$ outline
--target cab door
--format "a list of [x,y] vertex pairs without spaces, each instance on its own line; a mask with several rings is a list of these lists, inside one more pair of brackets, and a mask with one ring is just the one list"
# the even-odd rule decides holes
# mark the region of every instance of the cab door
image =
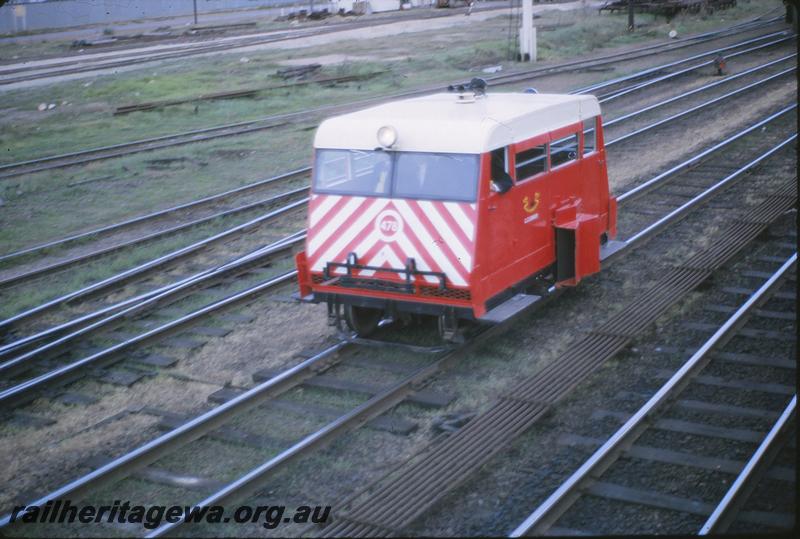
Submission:
[[551,199],[549,169],[550,169],[548,136],[544,135],[511,146],[513,157],[515,184],[514,192],[515,206],[514,211],[516,228],[518,235],[514,282],[521,280],[542,269],[551,263],[554,256],[552,246],[552,233],[550,225],[550,203]]
[[[509,170],[508,152],[506,148],[499,148],[485,155],[482,169],[483,177],[489,180],[481,183],[482,194],[481,213],[481,236],[479,243],[481,264],[483,268],[483,288],[488,298],[511,285],[506,274],[515,261],[519,239],[515,226],[514,212],[518,203],[515,194],[515,188]],[[491,189],[492,180],[498,180],[503,171],[509,176],[505,179],[512,181],[510,189],[502,194]]]
[[584,120],[581,138],[581,193],[587,212],[600,215],[607,211],[606,207],[609,193],[605,159],[605,155],[602,149],[602,132],[600,116]]

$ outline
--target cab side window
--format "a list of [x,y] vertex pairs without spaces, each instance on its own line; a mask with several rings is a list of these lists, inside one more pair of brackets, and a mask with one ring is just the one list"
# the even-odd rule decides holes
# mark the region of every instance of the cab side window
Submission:
[[491,162],[491,180],[493,184],[503,192],[504,192],[511,188],[514,183],[508,173],[507,156],[507,151],[504,147],[493,150],[490,154]]
[[516,177],[518,181],[531,177],[547,170],[547,145],[543,144],[520,152],[515,155]]
[[491,170],[492,180],[496,181],[502,177],[507,172],[506,168],[506,152],[505,148],[499,148],[491,151]]
[[555,167],[573,160],[577,159],[578,153],[578,135],[575,133],[551,143],[551,166]]

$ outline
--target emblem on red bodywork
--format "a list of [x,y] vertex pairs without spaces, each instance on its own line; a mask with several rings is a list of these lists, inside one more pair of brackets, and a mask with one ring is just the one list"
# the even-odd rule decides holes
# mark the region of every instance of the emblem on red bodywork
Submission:
[[375,226],[378,233],[383,240],[388,242],[395,241],[403,229],[403,222],[399,214],[394,210],[388,209],[381,212],[377,217],[375,221]]
[[529,197],[525,196],[523,199],[523,206],[524,210],[528,213],[534,213],[537,209],[539,205],[540,199],[540,193],[536,192],[534,195],[534,200],[532,205],[530,202]]

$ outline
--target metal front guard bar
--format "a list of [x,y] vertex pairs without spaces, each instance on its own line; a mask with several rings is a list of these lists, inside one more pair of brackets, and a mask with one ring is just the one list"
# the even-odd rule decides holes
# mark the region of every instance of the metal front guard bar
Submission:
[[346,263],[332,262],[327,262],[324,271],[324,277],[326,280],[331,279],[334,275],[334,270],[340,268],[346,269],[346,275],[337,275],[339,282],[342,286],[364,287],[357,284],[358,280],[367,285],[371,281],[379,282],[379,279],[359,278],[352,273],[355,271],[367,270],[405,274],[405,284],[404,288],[407,293],[414,293],[414,278],[417,276],[431,276],[436,277],[439,281],[439,290],[446,290],[446,275],[442,272],[427,271],[417,270],[414,258],[408,257],[404,269],[380,267],[359,264],[357,256],[354,252],[348,254]]

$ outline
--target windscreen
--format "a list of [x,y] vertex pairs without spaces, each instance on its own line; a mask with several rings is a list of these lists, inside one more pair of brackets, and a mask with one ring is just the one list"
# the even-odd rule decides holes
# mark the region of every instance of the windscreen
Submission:
[[404,198],[461,201],[472,201],[476,200],[479,164],[479,155],[345,150],[319,149],[316,155],[314,191],[320,193],[368,196],[391,196],[397,198]]
[[319,150],[316,155],[315,178],[315,192],[335,194],[377,196],[385,196],[390,193],[391,155],[385,152],[348,150]]
[[475,201],[478,173],[478,155],[415,153],[398,153],[395,166],[394,187],[394,196],[400,198],[414,198],[461,201]]

